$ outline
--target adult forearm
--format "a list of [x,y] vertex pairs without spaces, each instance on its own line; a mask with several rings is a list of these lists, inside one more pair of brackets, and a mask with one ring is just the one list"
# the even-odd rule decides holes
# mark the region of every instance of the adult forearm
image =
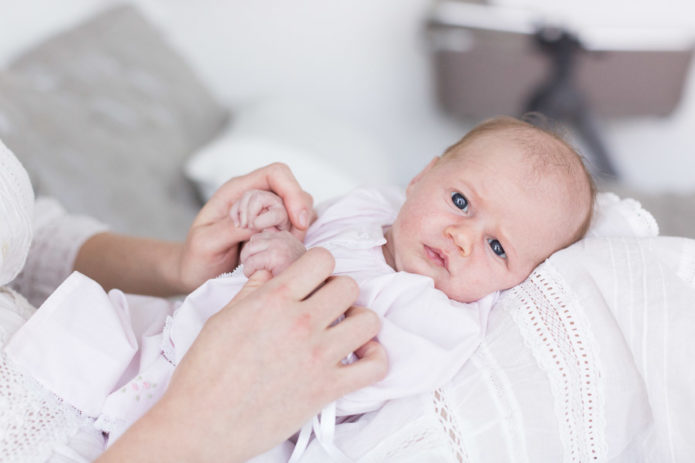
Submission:
[[97,234],[88,239],[80,249],[75,260],[74,269],[88,276],[98,282],[106,289],[118,288],[126,292],[159,296],[171,296],[185,292],[187,288],[180,287],[179,265],[183,244],[122,235],[107,232]]

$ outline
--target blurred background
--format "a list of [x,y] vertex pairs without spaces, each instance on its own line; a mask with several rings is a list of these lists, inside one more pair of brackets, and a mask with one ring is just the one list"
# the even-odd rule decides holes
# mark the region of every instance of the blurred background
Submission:
[[[292,108],[302,108],[293,122],[309,132],[313,123],[324,135],[323,145],[337,148],[323,161],[344,164],[353,177],[405,184],[432,158],[461,137],[474,124],[499,112],[464,104],[486,88],[494,94],[518,87],[522,79],[529,92],[545,82],[551,67],[535,46],[531,35],[535,27],[551,24],[572,32],[590,51],[677,51],[676,58],[660,67],[658,59],[646,69],[615,75],[598,70],[589,71],[583,80],[609,86],[600,91],[583,86],[595,126],[619,177],[600,182],[622,194],[634,196],[655,213],[666,233],[695,236],[695,78],[689,59],[695,39],[695,4],[687,0],[638,1],[608,0],[561,1],[541,0],[504,0],[480,2],[417,0],[354,0],[346,3],[321,0],[270,0],[242,1],[134,0],[128,3],[136,5],[180,54],[229,113],[230,125],[237,121],[255,127],[273,122],[273,107],[291,119]],[[121,1],[65,0],[58,2],[1,0],[0,31],[0,67],[7,66],[27,49]],[[513,52],[517,57],[527,52],[532,66],[525,70],[511,62],[506,70],[464,55],[484,40],[489,54],[497,53],[495,31],[521,46]],[[656,88],[636,89],[637,115],[628,110],[604,111],[614,96],[620,105],[632,97],[620,94],[637,73]],[[474,68],[487,77],[475,82],[456,75],[455,60],[461,69]],[[668,85],[668,93],[652,101],[643,97]],[[586,142],[574,132],[574,143],[591,158]],[[456,4],[470,4],[495,11],[457,10]],[[369,153],[361,157],[348,148]],[[516,95],[522,104],[527,95]],[[350,140],[334,139],[342,134]]]

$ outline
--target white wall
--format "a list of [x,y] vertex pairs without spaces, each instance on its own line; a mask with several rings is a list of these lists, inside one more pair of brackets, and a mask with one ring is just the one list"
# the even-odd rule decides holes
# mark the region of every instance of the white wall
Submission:
[[209,0],[193,3],[185,0],[166,2],[167,7],[162,9],[160,0],[142,0],[145,7],[166,27],[172,38],[197,66],[219,94],[234,107],[267,95],[290,96],[310,103],[332,114],[377,140],[392,157],[396,177],[404,181],[411,177],[432,157],[440,153],[463,133],[466,127],[441,115],[434,102],[423,19],[430,4],[428,0],[352,0],[348,2],[317,0],[282,1],[274,0],[220,2]]
[[[376,139],[392,159],[396,177],[404,183],[427,161],[462,135],[469,125],[446,117],[436,108],[424,23],[431,0],[352,0],[348,2],[320,0],[223,0],[135,0],[198,69],[217,94],[233,108],[241,108],[259,98],[271,96],[291,97],[308,102]],[[606,140],[627,181],[652,189],[695,190],[695,137],[691,135],[695,122],[695,73],[691,73],[684,101],[673,116],[662,120],[649,119],[605,123]],[[0,0],[4,10],[0,20],[0,63],[7,60],[17,49],[29,45],[35,37],[43,36],[114,2],[105,0],[65,0],[52,5],[36,0],[20,2]],[[668,22],[668,18],[695,17],[689,2],[672,0],[661,11],[660,22]],[[620,8],[627,6],[623,0],[612,0]],[[565,12],[571,6],[581,2],[564,3]],[[601,2],[601,11],[607,11],[608,2]],[[593,16],[605,19],[609,13]]]

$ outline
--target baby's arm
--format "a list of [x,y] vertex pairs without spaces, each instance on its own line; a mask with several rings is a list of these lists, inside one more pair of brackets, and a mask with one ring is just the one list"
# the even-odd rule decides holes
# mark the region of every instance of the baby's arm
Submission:
[[275,277],[307,251],[302,242],[288,231],[279,231],[271,229],[267,229],[259,233],[254,234],[242,249],[240,256],[240,261],[244,267],[244,275],[250,276],[257,271],[264,269],[270,271]]
[[230,214],[235,224],[238,228],[246,228],[258,231],[274,228],[277,230],[289,230],[291,224],[290,223],[287,211],[281,198],[275,194],[271,192],[260,190],[249,190],[231,207]]

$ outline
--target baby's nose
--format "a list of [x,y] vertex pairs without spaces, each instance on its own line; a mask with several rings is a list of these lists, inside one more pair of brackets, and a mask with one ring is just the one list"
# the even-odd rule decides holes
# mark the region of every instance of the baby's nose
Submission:
[[445,228],[444,233],[446,237],[452,240],[458,249],[461,256],[466,257],[470,255],[472,251],[473,239],[471,230],[470,230],[465,227],[451,225]]

